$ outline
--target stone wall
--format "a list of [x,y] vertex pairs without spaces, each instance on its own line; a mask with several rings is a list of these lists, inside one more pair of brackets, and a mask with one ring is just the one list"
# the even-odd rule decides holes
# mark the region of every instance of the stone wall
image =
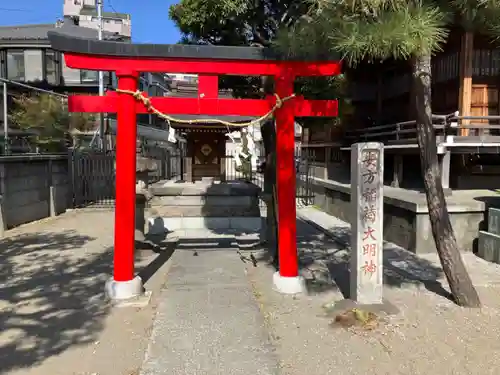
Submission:
[[[384,186],[384,219],[383,223],[384,239],[416,253],[427,253],[436,251],[436,249],[431,231],[425,195],[418,192]],[[486,210],[484,201],[470,195],[462,196],[458,192],[448,199],[448,210],[460,249],[464,251],[472,251],[475,246],[480,228],[483,224]],[[312,187],[314,194],[314,204],[325,211],[347,222],[351,222],[352,216],[352,211],[350,203],[350,185],[331,180],[316,178],[312,178]]]
[[0,206],[0,235],[5,230],[19,225],[59,214],[65,212],[69,202],[68,195],[68,159],[66,154],[62,155],[21,155],[0,157],[0,193],[1,197]]

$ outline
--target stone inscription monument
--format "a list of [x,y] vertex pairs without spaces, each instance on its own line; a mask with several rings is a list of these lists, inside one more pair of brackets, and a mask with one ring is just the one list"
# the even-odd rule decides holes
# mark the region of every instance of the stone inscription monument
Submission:
[[496,263],[500,265],[500,209],[496,208],[489,208],[488,213],[488,226],[487,231],[479,231],[478,244],[478,250],[477,255],[487,261]]
[[351,203],[354,214],[351,224],[351,245],[350,284],[350,299],[360,304],[381,304],[383,291],[383,164],[383,144],[376,142],[358,143],[351,146]]

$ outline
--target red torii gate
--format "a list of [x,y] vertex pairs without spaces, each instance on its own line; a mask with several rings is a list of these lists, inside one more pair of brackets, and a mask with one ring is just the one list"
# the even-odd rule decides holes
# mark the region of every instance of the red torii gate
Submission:
[[[212,46],[131,44],[78,38],[58,32],[48,32],[53,49],[63,52],[66,63],[70,68],[116,72],[120,93],[110,93],[103,97],[78,95],[68,97],[69,112],[117,113],[116,180],[114,259],[114,274],[107,287],[108,294],[114,299],[124,299],[138,296],[143,291],[141,278],[134,277],[134,235],[136,164],[136,115],[149,112],[144,104],[122,91],[137,92],[139,72],[167,72],[199,74],[208,95],[196,98],[176,98],[150,97],[152,106],[161,112],[171,115],[182,114],[220,116],[224,115],[263,116],[275,107],[278,98],[285,98],[294,94],[294,81],[296,77],[336,75],[340,73],[341,65],[339,61],[311,62],[300,62],[281,59],[265,48]],[[277,171],[278,229],[279,235],[278,252],[280,268],[273,278],[276,288],[285,293],[296,293],[302,291],[303,285],[298,272],[298,259],[296,241],[296,176],[294,162],[294,117],[321,116],[335,117],[339,113],[337,100],[307,100],[298,96],[284,102],[275,112],[277,135]],[[265,99],[218,99],[217,75],[261,75],[274,76],[276,97],[272,96]]]

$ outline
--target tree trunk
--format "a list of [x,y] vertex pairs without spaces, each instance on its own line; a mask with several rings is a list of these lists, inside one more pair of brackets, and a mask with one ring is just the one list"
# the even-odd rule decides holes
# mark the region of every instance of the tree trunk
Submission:
[[264,147],[266,159],[266,163],[264,173],[264,183],[263,190],[265,198],[267,215],[266,222],[266,234],[265,234],[269,252],[271,253],[273,265],[279,270],[279,260],[277,247],[278,245],[277,222],[276,172],[276,133],[274,120],[267,120],[261,126],[261,131]]
[[449,216],[441,180],[440,171],[438,162],[436,138],[432,122],[431,101],[431,55],[415,57],[413,63],[413,76],[415,88],[415,105],[417,121],[417,136],[420,153],[421,166],[432,232],[442,267],[450,287],[451,292],[457,304],[466,307],[480,307],[481,304],[477,292],[472,283],[461,257]]

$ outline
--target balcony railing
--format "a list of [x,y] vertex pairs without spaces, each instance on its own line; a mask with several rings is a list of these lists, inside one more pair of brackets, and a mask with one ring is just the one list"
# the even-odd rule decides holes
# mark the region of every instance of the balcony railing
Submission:
[[[475,147],[486,146],[495,146],[500,145],[500,116],[458,116],[454,114],[448,115],[432,115],[432,121],[436,136],[436,140],[438,145],[446,147],[469,146]],[[415,147],[417,143],[417,137],[416,120],[408,121],[347,131],[344,138],[344,146],[357,142],[378,141],[384,143],[387,147],[394,148]]]

